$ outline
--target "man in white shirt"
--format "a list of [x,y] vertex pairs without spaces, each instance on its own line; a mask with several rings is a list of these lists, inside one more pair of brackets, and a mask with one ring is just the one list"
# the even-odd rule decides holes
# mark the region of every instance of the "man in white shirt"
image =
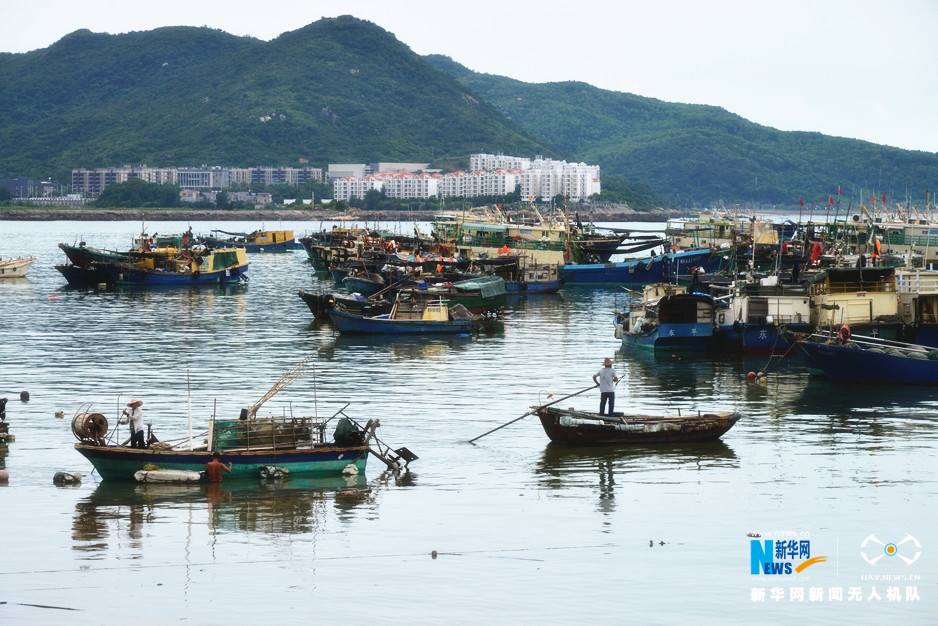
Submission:
[[607,401],[608,403],[609,411],[608,415],[612,417],[614,410],[615,395],[614,388],[619,379],[615,371],[612,367],[613,363],[612,359],[608,357],[604,359],[604,367],[592,376],[593,382],[600,387],[601,396],[599,414],[603,416]]

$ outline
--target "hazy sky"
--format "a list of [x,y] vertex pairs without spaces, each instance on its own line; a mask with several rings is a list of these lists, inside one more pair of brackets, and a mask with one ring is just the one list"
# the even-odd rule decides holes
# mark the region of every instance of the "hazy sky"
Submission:
[[409,0],[282,0],[203,2],[168,0],[144,5],[100,0],[1,0],[0,5],[0,52],[24,52],[46,47],[79,28],[112,34],[179,25],[204,26],[267,40],[326,17],[348,14],[376,23],[419,54],[441,53],[472,70],[515,78],[527,82],[579,80],[607,89],[672,101],[716,105],[757,123],[783,130],[813,131],[910,149],[938,152],[938,0],[641,0],[595,0],[591,2],[513,0],[509,2],[413,2]]

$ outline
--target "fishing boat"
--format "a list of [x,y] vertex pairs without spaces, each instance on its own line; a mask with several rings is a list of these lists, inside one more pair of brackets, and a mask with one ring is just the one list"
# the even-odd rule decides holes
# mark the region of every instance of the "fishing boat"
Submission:
[[220,250],[191,248],[179,251],[176,255],[166,258],[149,256],[121,261],[92,261],[83,265],[71,264],[57,265],[56,269],[61,272],[71,286],[86,286],[104,284],[108,286],[121,285],[152,286],[183,286],[235,284],[247,279],[246,273],[249,265],[243,247]]
[[[322,477],[364,472],[369,453],[375,455],[392,469],[404,466],[417,457],[405,448],[392,451],[375,437],[374,432],[379,424],[378,419],[371,419],[363,427],[344,413],[347,404],[329,417],[257,416],[260,406],[308,370],[312,356],[308,357],[288,372],[257,402],[234,418],[211,417],[207,430],[195,439],[191,436],[174,441],[154,442],[152,437],[146,448],[132,448],[119,443],[107,443],[116,437],[116,429],[109,431],[107,419],[100,413],[92,412],[89,405],[83,405],[72,419],[72,432],[78,440],[74,448],[90,461],[103,480],[146,481],[160,478],[159,471],[173,483],[182,480],[177,477],[203,471],[215,452],[219,453],[221,462],[232,466],[225,478],[242,479],[276,476]],[[326,434],[331,423],[334,430],[331,441]]]
[[364,296],[371,296],[384,289],[388,285],[382,275],[378,273],[366,272],[354,272],[345,276],[342,281],[346,288],[347,292],[351,294],[358,293]]
[[454,304],[460,304],[473,314],[482,314],[488,312],[496,312],[504,308],[507,293],[505,280],[498,276],[478,276],[473,278],[454,282],[445,281],[432,283],[428,280],[440,280],[435,277],[430,277],[413,285],[400,288],[397,297],[398,301],[408,301],[423,303],[445,300]]
[[584,264],[566,264],[561,269],[561,278],[568,284],[593,284],[616,283],[632,287],[642,287],[647,284],[663,282],[689,281],[693,275],[692,271],[714,272],[721,268],[722,256],[720,252],[707,249],[685,250],[619,262]]
[[688,292],[685,286],[658,283],[645,286],[641,299],[632,301],[626,310],[616,316],[616,337],[622,339],[622,345],[654,350],[681,350],[702,352],[709,347],[715,331],[715,299],[708,294]]
[[428,301],[410,300],[403,301],[398,298],[389,314],[376,316],[356,314],[337,308],[329,309],[328,314],[333,324],[342,334],[361,335],[430,335],[435,334],[468,335],[472,329],[476,317],[460,304],[450,307],[445,300]]
[[895,267],[858,267],[840,268],[831,267],[809,276],[805,280],[811,306],[811,322],[816,329],[839,329],[842,324],[848,323],[855,333],[893,340],[901,340],[903,323],[900,319]]
[[784,282],[777,274],[751,281],[736,281],[726,287],[727,295],[716,298],[727,306],[716,310],[716,337],[715,348],[724,352],[742,352],[748,354],[789,354],[791,347],[780,330],[785,329],[797,332],[813,333],[814,327],[810,320],[812,312],[809,297],[804,284]]
[[28,268],[38,259],[35,257],[18,257],[9,259],[0,259],[0,279],[9,278],[21,278],[27,275]]
[[536,263],[528,264],[522,257],[511,255],[492,259],[478,259],[474,262],[487,274],[501,277],[505,282],[505,290],[508,295],[536,295],[557,293],[564,283],[560,276],[560,264],[540,264]]
[[801,334],[789,333],[789,340],[809,371],[815,375],[823,375],[832,382],[852,384],[931,385],[938,385],[938,349],[932,347],[887,340],[873,337],[852,335],[846,344],[837,338],[831,338],[828,333]]
[[[251,253],[276,253],[289,252],[295,249],[303,249],[303,245],[295,240],[293,230],[257,230],[250,233],[236,233],[219,230],[211,230],[212,235],[198,237],[202,244],[208,247],[221,248],[242,248]],[[228,235],[228,237],[222,237],[218,235]]]
[[369,316],[377,316],[391,313],[393,302],[383,298],[366,297],[360,294],[318,293],[311,293],[300,289],[298,295],[307,305],[314,317],[319,320],[329,320],[328,311],[334,308],[340,308],[349,312]]
[[728,431],[742,417],[738,412],[698,413],[690,416],[674,415],[655,416],[647,415],[625,415],[617,412],[612,415],[600,415],[596,413],[548,406],[533,407],[548,437],[554,442],[570,444],[652,444],[678,442],[693,442],[715,440]]

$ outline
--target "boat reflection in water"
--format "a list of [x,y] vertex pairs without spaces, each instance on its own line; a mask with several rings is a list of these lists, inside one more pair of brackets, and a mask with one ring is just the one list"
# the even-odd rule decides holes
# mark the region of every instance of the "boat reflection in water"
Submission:
[[539,484],[547,490],[556,491],[558,496],[567,497],[571,489],[578,488],[596,490],[598,497],[597,511],[610,512],[615,508],[615,494],[620,485],[631,482],[648,480],[647,472],[653,471],[658,478],[665,481],[668,472],[681,472],[681,481],[687,481],[687,473],[691,471],[704,472],[714,469],[739,468],[739,461],[733,449],[721,440],[703,442],[647,445],[630,444],[626,446],[607,445],[575,447],[549,442],[534,469]]
[[110,543],[123,544],[129,538],[131,548],[143,548],[144,530],[149,524],[164,523],[179,511],[188,512],[190,525],[205,525],[209,534],[247,532],[278,534],[297,534],[315,532],[331,503],[337,510],[346,512],[357,507],[374,505],[374,496],[363,475],[322,478],[297,478],[266,480],[231,480],[221,483],[156,483],[138,484],[115,481],[102,481],[90,495],[76,503],[73,524],[73,550],[95,554],[107,551]]

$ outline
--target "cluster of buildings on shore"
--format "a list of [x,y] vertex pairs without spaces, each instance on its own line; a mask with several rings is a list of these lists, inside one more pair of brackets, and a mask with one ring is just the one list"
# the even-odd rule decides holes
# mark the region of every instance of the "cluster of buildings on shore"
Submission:
[[[97,197],[109,186],[137,179],[150,183],[178,185],[182,201],[193,202],[208,199],[213,201],[217,192],[238,186],[257,184],[285,184],[302,188],[308,181],[332,182],[334,201],[347,201],[363,197],[373,190],[391,198],[416,199],[492,196],[508,195],[520,189],[521,198],[530,201],[548,200],[560,194],[573,201],[588,199],[601,191],[599,166],[555,160],[538,156],[534,159],[481,153],[470,156],[470,170],[449,172],[429,168],[429,163],[412,163],[330,164],[326,170],[315,167],[262,166],[243,168],[212,166],[196,168],[180,167],[125,166],[72,170],[70,194],[54,193],[55,186],[50,183],[31,183],[25,179],[11,180],[13,197],[50,204],[81,204],[85,199]],[[271,202],[270,194],[262,193],[225,191],[231,200],[263,205]],[[0,180],[0,185],[8,186],[6,181]]]

